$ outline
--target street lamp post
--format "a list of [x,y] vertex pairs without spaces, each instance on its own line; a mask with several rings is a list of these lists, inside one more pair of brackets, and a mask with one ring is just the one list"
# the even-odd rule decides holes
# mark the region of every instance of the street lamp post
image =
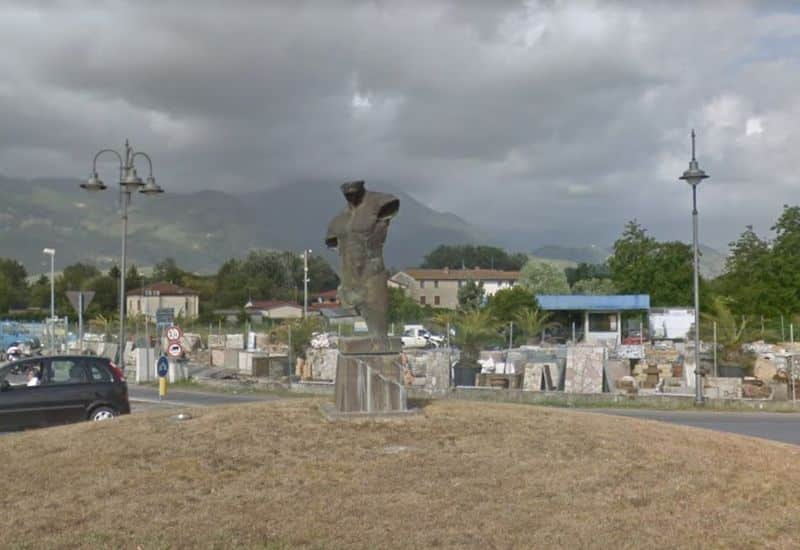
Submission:
[[[91,192],[106,190],[106,186],[98,176],[96,166],[98,157],[105,153],[110,153],[116,156],[119,162],[120,178],[120,208],[122,224],[120,287],[120,301],[119,305],[120,317],[119,350],[119,360],[120,368],[124,370],[125,366],[125,356],[124,358],[126,320],[125,309],[125,287],[128,207],[134,190],[145,195],[156,195],[165,191],[156,183],[153,174],[151,158],[145,152],[135,152],[126,139],[124,147],[124,156],[113,149],[103,149],[97,152],[93,160],[92,171],[87,182],[80,185],[84,189]],[[136,156],[142,156],[148,161],[149,173],[146,183],[138,176],[134,164]]]
[[46,255],[50,256],[51,260],[50,271],[50,285],[51,289],[50,296],[50,330],[49,332],[51,353],[54,353],[54,327],[53,327],[55,316],[54,284],[54,263],[55,249],[49,248],[45,248],[42,252]]
[[702,375],[699,358],[700,354],[699,349],[700,314],[699,309],[699,267],[698,232],[697,186],[704,179],[709,177],[699,166],[695,156],[695,133],[693,129],[691,133],[692,151],[692,158],[688,168],[679,179],[686,181],[692,188],[693,208],[692,212],[693,226],[693,277],[695,317],[694,324],[694,346],[695,380],[696,385],[695,394],[695,404],[700,406],[704,403]]
[[309,249],[305,249],[303,253],[304,265],[304,275],[303,279],[304,283],[304,295],[303,318],[305,319],[308,315],[308,284],[309,280],[308,275],[308,255],[313,251]]

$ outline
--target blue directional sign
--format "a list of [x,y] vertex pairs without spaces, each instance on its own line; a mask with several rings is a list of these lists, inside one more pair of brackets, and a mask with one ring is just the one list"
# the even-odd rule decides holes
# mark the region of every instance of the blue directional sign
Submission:
[[157,366],[157,373],[159,377],[165,377],[168,375],[169,367],[169,362],[166,356],[162,356],[158,359]]

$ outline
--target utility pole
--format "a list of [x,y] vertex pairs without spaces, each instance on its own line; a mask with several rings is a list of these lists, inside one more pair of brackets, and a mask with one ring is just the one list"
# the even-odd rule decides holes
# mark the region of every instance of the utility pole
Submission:
[[303,318],[305,319],[308,315],[308,284],[309,280],[308,273],[308,256],[312,251],[309,249],[305,249],[303,253],[304,265],[304,275],[303,279],[304,287],[304,295]]

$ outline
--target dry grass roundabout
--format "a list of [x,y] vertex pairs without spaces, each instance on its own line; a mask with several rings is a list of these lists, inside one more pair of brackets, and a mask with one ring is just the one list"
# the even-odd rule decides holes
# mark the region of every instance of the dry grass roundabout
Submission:
[[318,411],[318,400],[304,399],[190,411],[195,418],[181,423],[171,419],[175,411],[136,415],[101,424],[82,424],[0,437],[0,462],[3,466],[0,541],[1,548],[250,548],[420,548],[453,547],[506,548],[797,547],[800,528],[800,447],[666,424],[530,406],[460,402],[432,402],[417,419],[363,423],[325,422]]

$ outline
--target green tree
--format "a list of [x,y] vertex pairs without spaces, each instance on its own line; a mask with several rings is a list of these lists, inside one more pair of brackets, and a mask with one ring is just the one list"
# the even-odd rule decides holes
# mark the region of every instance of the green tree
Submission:
[[771,229],[776,233],[772,249],[770,267],[770,285],[769,292],[778,311],[784,314],[793,314],[800,311],[800,257],[800,206],[792,206],[784,205],[783,211],[776,223]]
[[[622,235],[614,244],[614,252],[608,262],[612,275],[612,280],[617,291],[622,294],[649,294],[652,306],[665,306],[688,305],[693,303],[693,282],[692,251],[689,245],[677,241],[667,242],[659,242],[648,236],[646,230],[634,220],[627,224]],[[703,292],[702,295],[707,299],[707,293]]]
[[521,253],[511,254],[499,247],[479,245],[440,245],[426,255],[420,267],[428,269],[439,269],[448,268],[452,269],[469,268],[477,268],[518,271],[527,262],[527,256]]
[[718,292],[731,298],[729,305],[735,313],[744,314],[764,314],[776,311],[778,304],[771,291],[771,274],[772,256],[769,242],[759,237],[754,231],[752,226],[748,225],[745,230],[736,241],[729,243],[730,254],[726,261],[726,272],[714,283]]
[[582,262],[575,267],[569,267],[565,268],[565,273],[569,286],[573,287],[577,281],[596,279],[602,280],[611,278],[611,271],[607,264],[590,264]]
[[50,299],[50,282],[49,277],[41,274],[31,286],[30,290],[29,307],[47,308],[49,307]]
[[519,312],[532,308],[538,308],[538,303],[535,295],[532,291],[522,286],[518,285],[513,287],[498,290],[494,295],[490,297],[487,306],[494,318],[500,322],[507,323],[515,320],[516,316]]
[[462,312],[456,319],[456,333],[453,341],[461,348],[461,363],[465,366],[476,366],[481,348],[489,342],[498,337],[497,322],[487,309],[480,310],[474,309]]
[[563,269],[561,269],[550,263],[536,260],[530,260],[523,266],[518,283],[535,295],[553,295],[570,294],[570,289]]
[[482,281],[468,280],[459,288],[457,296],[460,310],[471,311],[477,310],[483,307],[485,300],[485,291]]
[[6,311],[10,308],[23,308],[27,306],[29,297],[27,279],[27,273],[24,266],[15,259],[0,258],[0,274],[2,274],[5,280],[4,296],[0,299],[7,304]]
[[401,288],[389,287],[388,291],[389,295],[388,320],[391,323],[409,323],[421,321],[425,314],[425,308],[408,296],[405,293]]
[[658,245],[655,239],[647,235],[647,230],[635,220],[627,223],[620,238],[616,240],[613,246],[613,253],[608,262],[614,284],[621,294],[632,294],[644,292],[649,288],[649,278],[652,273],[650,262]]
[[177,264],[174,259],[170,257],[156,263],[153,269],[151,280],[155,282],[162,281],[166,281],[180,286],[184,285],[183,279],[184,279],[185,272],[177,266]]
[[339,284],[339,277],[329,263],[321,256],[311,254],[308,259],[309,275],[309,292],[322,292],[337,288]]
[[588,279],[583,279],[576,281],[574,285],[572,285],[572,293],[578,295],[612,295],[616,294],[616,289],[612,280],[608,279],[592,278]]
[[521,310],[516,313],[514,321],[519,330],[526,338],[527,344],[534,344],[539,340],[543,330],[551,325],[551,314],[542,310],[537,307],[530,307]]

